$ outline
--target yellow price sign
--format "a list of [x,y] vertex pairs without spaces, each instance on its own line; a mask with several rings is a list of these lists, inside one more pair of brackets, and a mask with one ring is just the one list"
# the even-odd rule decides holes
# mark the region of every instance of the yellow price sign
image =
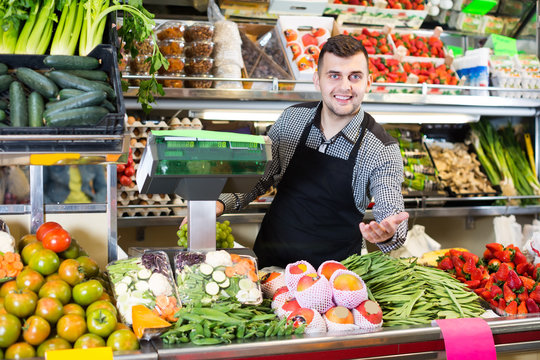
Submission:
[[113,352],[111,347],[97,347],[99,348],[76,349],[50,350],[45,353],[45,360],[71,360],[75,359],[80,360],[93,360],[97,359],[102,360],[113,360]]
[[30,154],[30,165],[53,165],[65,163],[69,163],[70,161],[77,160],[81,157],[79,153],[59,153],[55,154]]

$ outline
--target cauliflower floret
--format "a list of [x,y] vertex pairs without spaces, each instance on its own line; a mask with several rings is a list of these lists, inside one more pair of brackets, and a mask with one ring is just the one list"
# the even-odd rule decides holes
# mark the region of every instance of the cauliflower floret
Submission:
[[206,255],[205,262],[215,268],[215,267],[222,266],[231,266],[233,265],[232,260],[230,255],[227,251],[223,250],[220,250],[216,251],[212,251],[207,253]]
[[7,252],[15,252],[15,240],[12,235],[6,232],[2,231],[0,231],[0,252],[4,253]]
[[157,273],[153,273],[149,279],[148,283],[149,287],[152,292],[156,297],[163,295],[167,296],[171,295],[173,290],[171,285],[168,279],[164,275]]

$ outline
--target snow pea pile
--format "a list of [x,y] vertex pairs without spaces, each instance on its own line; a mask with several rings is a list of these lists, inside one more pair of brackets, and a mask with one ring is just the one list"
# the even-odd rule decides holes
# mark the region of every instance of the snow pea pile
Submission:
[[265,299],[261,305],[242,306],[242,304],[232,300],[219,303],[215,303],[210,306],[202,306],[184,307],[176,313],[178,320],[173,328],[161,335],[163,342],[167,344],[192,343],[196,345],[206,345],[227,344],[236,339],[247,339],[277,336],[287,336],[303,334],[305,325],[295,327],[292,322],[287,322],[286,318],[280,319],[275,315],[270,307],[270,299]]
[[383,311],[383,326],[414,325],[429,323],[435,319],[477,317],[485,311],[479,301],[479,297],[473,292],[468,290],[466,285],[455,279],[449,274],[436,268],[425,267],[407,259],[395,259],[379,251],[364,255],[353,255],[342,261],[345,266],[359,275],[364,281],[369,290],[371,299],[377,301]]

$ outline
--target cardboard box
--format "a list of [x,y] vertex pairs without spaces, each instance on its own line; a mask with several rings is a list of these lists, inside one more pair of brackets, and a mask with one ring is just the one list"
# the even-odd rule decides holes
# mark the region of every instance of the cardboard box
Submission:
[[[314,91],[315,87],[312,82],[314,72],[316,71],[316,67],[300,71],[292,53],[291,48],[287,46],[287,41],[284,34],[285,30],[290,29],[307,28],[311,27],[315,29],[320,28],[326,29],[328,37],[330,36],[334,27],[334,19],[329,17],[301,16],[280,16],[277,23],[276,28],[280,36],[281,43],[286,52],[288,61],[293,72],[295,80],[310,82],[308,83],[295,84],[295,91]],[[301,36],[305,35],[303,31],[299,31],[298,40],[300,40]]]
[[327,0],[292,0],[294,1],[286,0],[271,0],[268,10],[269,14],[288,15],[317,16],[322,15],[327,5]]

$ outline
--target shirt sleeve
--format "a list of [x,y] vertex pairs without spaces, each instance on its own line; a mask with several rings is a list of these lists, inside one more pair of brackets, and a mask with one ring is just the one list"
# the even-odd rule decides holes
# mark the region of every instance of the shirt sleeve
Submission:
[[[377,165],[374,169],[370,178],[370,193],[373,195],[375,204],[373,208],[373,213],[375,220],[379,223],[386,218],[397,213],[404,211],[404,206],[403,197],[401,191],[401,185],[403,181],[403,165],[401,155],[397,144],[393,144],[384,147],[383,151],[380,153]],[[387,241],[377,244],[380,250],[384,252],[388,252],[396,249],[402,246],[406,239],[408,226],[408,221],[403,221],[397,228],[395,235]]]
[[280,135],[284,126],[284,112],[274,124],[273,124],[268,134],[272,142],[271,148],[272,150],[272,160],[267,166],[263,175],[252,190],[247,193],[224,193],[219,196],[219,200],[223,203],[225,207],[224,212],[233,212],[238,211],[245,207],[253,200],[267,192],[269,188],[277,183],[277,177],[281,171],[281,164],[279,154]]

